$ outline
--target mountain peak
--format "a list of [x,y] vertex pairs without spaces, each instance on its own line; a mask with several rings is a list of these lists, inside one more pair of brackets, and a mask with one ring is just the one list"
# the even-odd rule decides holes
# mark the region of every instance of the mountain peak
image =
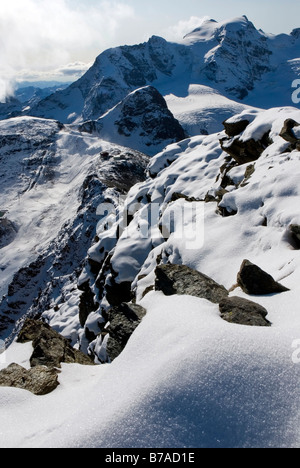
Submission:
[[242,15],[244,16],[232,18],[224,21],[218,22],[216,20],[207,18],[203,20],[202,24],[192,31],[185,36],[184,39],[190,39],[202,42],[214,39],[221,33],[219,32],[226,30],[227,32],[234,33],[244,29],[252,29],[256,31],[256,29],[252,22],[248,19],[246,15]]

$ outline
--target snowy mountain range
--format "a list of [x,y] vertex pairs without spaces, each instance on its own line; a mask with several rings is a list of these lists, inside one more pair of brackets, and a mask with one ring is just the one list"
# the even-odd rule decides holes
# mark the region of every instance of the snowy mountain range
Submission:
[[[299,447],[299,349],[300,202],[300,111],[292,100],[293,83],[300,78],[300,30],[276,36],[259,31],[245,16],[225,22],[207,21],[176,44],[155,36],[142,45],[117,47],[103,52],[84,76],[74,83],[45,97],[35,91],[18,106],[17,96],[0,105],[0,170],[1,190],[0,223],[0,339],[5,340],[5,349],[0,347],[0,379],[1,447],[188,447]],[[96,366],[78,364],[60,353],[61,374],[50,368],[56,390],[43,396],[30,393],[24,383],[32,369],[46,373],[33,363],[38,359],[47,367],[47,349],[59,347],[35,336],[37,326],[28,332],[28,316],[51,327],[77,349],[89,356]]]

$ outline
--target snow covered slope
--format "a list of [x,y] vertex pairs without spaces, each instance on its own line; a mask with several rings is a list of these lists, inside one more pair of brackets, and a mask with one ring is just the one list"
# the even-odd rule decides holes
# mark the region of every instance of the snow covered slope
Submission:
[[[300,269],[299,242],[291,234],[290,226],[300,226],[299,208],[300,134],[296,123],[300,121],[300,111],[294,108],[277,108],[266,111],[244,112],[226,122],[226,132],[205,136],[193,137],[171,146],[151,160],[148,179],[132,188],[121,211],[128,217],[129,225],[118,238],[112,235],[122,221],[98,225],[98,238],[89,252],[89,261],[79,279],[80,284],[88,279],[98,301],[102,297],[99,309],[89,316],[84,327],[95,333],[107,304],[105,287],[130,281],[137,301],[147,309],[147,314],[122,353],[112,364],[84,369],[78,366],[64,365],[60,377],[61,386],[47,397],[35,397],[20,390],[0,388],[2,425],[0,444],[5,447],[149,447],[153,448],[202,447],[298,447],[300,442],[299,431],[300,407],[299,394],[299,319],[298,306]],[[225,322],[221,319],[218,306],[206,300],[184,295],[168,297],[153,289],[155,268],[160,264],[185,264],[202,272],[229,288],[234,285],[241,263],[246,258],[261,266],[290,290],[282,294],[250,297],[267,309],[271,327],[249,327]],[[43,314],[62,330],[67,327],[66,318],[70,319],[77,292],[75,282],[66,301],[59,297],[54,308]],[[28,347],[14,343],[7,352],[7,363],[16,358],[24,362]],[[101,285],[89,267],[97,262],[107,274],[102,296],[99,289]],[[230,156],[239,145],[249,162],[243,163]],[[244,291],[236,287],[229,295],[250,298]],[[99,336],[91,349],[100,350],[103,336]],[[254,147],[261,154],[253,157]]]
[[[1,272],[0,295],[5,295],[0,305],[0,319],[1,339],[6,338],[15,326],[15,322],[35,305],[42,310],[52,294],[60,294],[60,289],[69,275],[75,275],[83,260],[92,240],[99,217],[97,207],[106,200],[119,205],[119,195],[126,193],[131,186],[144,178],[144,173],[148,158],[144,155],[133,150],[108,143],[97,137],[68,128],[56,121],[26,117],[21,117],[0,122],[0,140],[1,210],[7,210],[5,218],[14,228],[14,234],[1,250],[0,268]],[[46,288],[45,297],[40,295]]]
[[[99,288],[99,278],[105,278],[101,290],[104,295],[102,307],[106,307],[105,288],[110,288],[112,280],[114,285],[130,283],[139,301],[147,289],[154,285],[154,271],[158,263],[168,263],[183,264],[200,271],[229,288],[235,284],[240,265],[246,257],[267,270],[278,280],[287,279],[294,286],[297,280],[298,254],[291,239],[288,226],[300,224],[298,205],[299,201],[299,153],[294,145],[279,135],[286,120],[300,121],[300,112],[294,108],[278,108],[265,111],[244,112],[227,122],[237,128],[239,122],[245,123],[243,132],[230,137],[224,132],[207,136],[194,137],[170,146],[151,160],[149,167],[149,177],[147,181],[132,188],[125,203],[124,211],[130,223],[118,240],[113,234],[120,220],[108,231],[98,232],[99,241],[89,250],[89,259],[99,263],[100,274],[96,283]],[[247,162],[236,160],[227,153],[233,153],[238,141],[242,147],[239,151],[249,155]],[[86,322],[86,327],[94,331],[99,319],[95,312]],[[115,247],[107,241],[111,237],[115,237]],[[253,146],[257,149],[258,153],[254,155]],[[109,257],[109,264],[104,260]]]

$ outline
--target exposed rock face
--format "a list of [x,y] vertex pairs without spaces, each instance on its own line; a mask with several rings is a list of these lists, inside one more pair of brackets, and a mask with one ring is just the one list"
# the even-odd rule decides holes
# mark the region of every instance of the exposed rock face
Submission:
[[71,347],[71,346],[67,340],[46,324],[40,321],[27,318],[17,340],[20,343],[24,343],[32,341],[34,350],[30,360],[31,367],[44,366],[52,368],[60,368],[62,362],[67,363],[76,363],[84,365],[92,365],[93,363],[90,358],[81,352]]
[[17,227],[9,220],[5,218],[4,219],[0,219],[0,249],[4,248],[5,247],[11,243],[15,238],[17,234]]
[[222,300],[219,306],[221,314],[222,319],[228,322],[242,325],[255,326],[270,326],[271,324],[266,318],[268,313],[266,309],[258,304],[243,298],[237,297],[229,297]]
[[40,396],[48,394],[55,390],[59,384],[57,371],[54,369],[50,369],[42,366],[38,366],[31,369],[27,370],[17,364],[13,363],[0,372],[0,386],[9,387],[13,387],[23,389]]
[[155,286],[155,290],[161,291],[168,296],[176,294],[181,295],[191,295],[200,298],[204,298],[214,303],[218,303],[223,299],[228,296],[228,292],[224,286],[220,285],[207,276],[184,265],[167,265],[158,266],[155,271],[156,277]]
[[132,334],[146,314],[146,310],[142,307],[136,304],[123,303],[117,307],[112,307],[109,311],[105,313],[105,319],[109,322],[109,326],[106,329],[106,333],[109,333],[109,337],[106,350],[111,361],[113,361],[123,350]]
[[132,298],[131,286],[131,282],[128,282],[116,283],[112,277],[110,284],[106,284],[105,289],[106,287],[106,297],[110,305],[114,306],[118,306],[124,302],[129,302]]
[[264,271],[259,267],[247,260],[244,260],[237,278],[237,284],[248,294],[257,295],[261,295],[284,292],[289,290],[287,288],[275,281],[273,277]]
[[79,317],[80,323],[82,327],[84,326],[87,319],[87,318],[91,312],[96,311],[99,306],[99,304],[95,303],[94,299],[94,295],[90,287],[89,282],[86,282],[82,285],[77,287],[84,292],[83,293],[80,298],[79,309]]
[[[153,144],[153,138],[161,140],[170,140],[179,141],[185,138],[185,133],[177,120],[172,115],[168,108],[165,100],[155,87],[150,86],[138,90],[131,94],[121,103],[122,109],[119,120],[116,123],[120,134],[129,134],[137,125],[136,118],[141,117],[141,136],[145,135],[149,135],[149,144]],[[161,114],[157,120],[157,113]]]
[[255,161],[260,157],[263,152],[272,142],[269,137],[269,131],[260,140],[256,140],[252,139],[245,141],[243,141],[237,137],[231,138],[224,138],[220,140],[221,148],[226,152],[240,165]]
[[[96,126],[97,133],[104,137],[108,134],[110,141],[142,151],[147,154],[151,155],[155,154],[168,144],[182,140],[187,136],[179,123],[174,117],[168,108],[165,100],[156,88],[149,86],[138,89],[129,94],[126,98],[97,121]],[[86,128],[86,124],[80,128]],[[92,128],[92,123],[88,125]]]

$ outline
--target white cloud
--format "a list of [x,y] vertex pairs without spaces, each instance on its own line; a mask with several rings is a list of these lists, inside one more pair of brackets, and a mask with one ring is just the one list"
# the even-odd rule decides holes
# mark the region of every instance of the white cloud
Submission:
[[76,61],[90,62],[103,50],[111,45],[117,38],[119,27],[123,27],[123,23],[132,20],[135,15],[134,10],[129,6],[119,1],[78,2],[67,0],[11,0],[3,2],[0,6],[0,99],[9,87],[10,81],[30,70],[31,74],[45,74],[56,69],[62,74],[67,73],[71,76],[71,67],[63,65]]
[[167,28],[164,32],[164,37],[171,41],[176,41],[180,40],[187,34],[191,32],[202,25],[204,21],[211,19],[208,16],[202,17],[191,16],[188,20],[181,20],[176,24]]
[[82,62],[73,62],[57,68],[45,70],[35,70],[23,69],[15,74],[15,79],[17,83],[25,81],[59,81],[66,82],[73,81],[79,78],[92,66],[93,62],[86,63]]

